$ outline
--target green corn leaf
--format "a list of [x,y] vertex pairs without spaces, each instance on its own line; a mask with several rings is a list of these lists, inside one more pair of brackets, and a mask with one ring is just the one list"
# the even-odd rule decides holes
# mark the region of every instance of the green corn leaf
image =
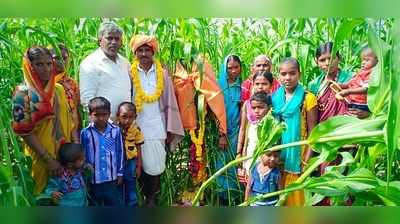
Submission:
[[270,147],[274,144],[277,143],[286,127],[284,123],[278,122],[272,115],[271,111],[266,115],[264,117],[260,122],[257,128],[257,133],[258,139],[251,163],[251,167],[254,165],[257,159],[262,154],[264,150]]
[[336,171],[330,172],[325,173],[323,176],[315,178],[311,178],[307,183],[305,188],[310,191],[323,195],[328,196],[332,196],[345,195],[351,193],[355,193],[374,189],[378,186],[378,182],[375,176],[369,170],[362,168],[353,171],[350,175],[345,176]]
[[352,20],[348,20],[343,22],[338,28],[333,41],[332,58],[331,56],[332,59],[335,54],[336,56],[336,53],[345,39],[348,39],[351,35],[355,27],[356,27],[364,23],[364,20],[360,19],[354,19]]
[[343,173],[345,168],[356,161],[354,159],[353,157],[349,152],[345,151],[346,152],[340,152],[340,154],[342,158],[342,160],[340,164],[335,166],[328,166],[326,169],[327,172],[336,171]]
[[[373,137],[367,136],[368,133],[372,133],[382,131],[385,123],[385,119],[361,120],[357,118],[349,116],[335,116],[319,124],[314,128],[310,134],[308,139],[311,146],[314,151],[320,152],[322,146],[327,145],[329,149],[337,149],[346,144],[369,143],[379,142],[383,142],[383,136]],[[325,142],[321,142],[321,139],[329,139],[332,141]],[[354,136],[351,138],[346,138],[346,136]],[[363,135],[364,132],[367,135]]]
[[387,183],[389,184],[391,176],[392,168],[392,163],[394,159],[395,151],[400,148],[399,141],[400,133],[399,129],[400,121],[400,101],[399,103],[400,95],[400,77],[399,79],[400,71],[400,65],[399,61],[400,53],[400,21],[396,20],[394,24],[393,33],[394,40],[393,55],[391,59],[392,63],[392,67],[393,71],[390,73],[390,87],[391,91],[390,94],[390,99],[388,119],[386,128],[387,150]]
[[369,79],[368,98],[368,106],[372,113],[376,115],[387,109],[389,97],[388,97],[390,89],[390,77],[387,67],[389,63],[388,56],[390,46],[378,36],[378,32],[375,26],[376,21],[370,21],[370,28],[368,32],[368,42],[370,47],[372,48],[378,59],[378,63],[373,70],[371,74]]

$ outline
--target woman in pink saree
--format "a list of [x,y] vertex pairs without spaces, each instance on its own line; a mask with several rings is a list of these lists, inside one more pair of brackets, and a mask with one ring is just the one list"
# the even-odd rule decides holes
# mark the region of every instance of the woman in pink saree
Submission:
[[339,52],[336,53],[335,58],[331,58],[331,53],[333,45],[332,42],[328,42],[319,46],[317,50],[315,55],[315,59],[317,64],[321,70],[321,74],[316,78],[308,84],[309,91],[316,95],[318,100],[319,110],[318,122],[324,121],[333,116],[345,114],[347,110],[347,106],[345,101],[341,101],[335,98],[336,93],[332,85],[332,82],[335,82],[339,84],[347,83],[351,79],[352,75],[351,72],[341,70],[338,65],[340,60],[340,56]]
[[[347,111],[347,102],[344,100],[340,100],[335,97],[337,91],[334,83],[341,84],[347,83],[351,79],[352,75],[351,72],[341,70],[338,65],[341,58],[339,52],[336,52],[335,57],[331,59],[333,44],[332,42],[328,42],[319,46],[316,51],[315,60],[321,71],[320,75],[308,84],[308,90],[317,96],[318,104],[318,123],[322,122],[333,116],[348,114]],[[337,157],[336,160],[332,162],[326,162],[321,164],[319,174],[324,175],[327,166],[331,165],[331,163],[338,163],[339,161]],[[330,205],[330,201],[329,198],[325,198],[317,205]]]

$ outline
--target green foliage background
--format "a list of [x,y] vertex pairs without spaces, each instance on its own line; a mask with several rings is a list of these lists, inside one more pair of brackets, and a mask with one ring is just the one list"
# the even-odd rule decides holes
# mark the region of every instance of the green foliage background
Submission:
[[[247,18],[237,19],[195,18],[117,18],[112,19],[124,29],[124,43],[120,53],[132,60],[132,54],[128,46],[130,38],[135,34],[146,34],[155,35],[159,41],[160,51],[157,57],[173,72],[177,59],[188,63],[199,53],[207,54],[217,75],[224,56],[233,53],[239,55],[244,63],[242,79],[247,78],[253,58],[259,54],[266,54],[272,57],[274,75],[282,58],[290,56],[296,57],[300,62],[302,74],[301,82],[305,85],[320,73],[314,61],[314,52],[318,45],[327,41],[333,41],[342,58],[340,68],[356,72],[360,65],[359,51],[369,43],[378,54],[380,61],[379,68],[374,77],[369,91],[370,105],[375,116],[389,116],[390,120],[385,127],[385,144],[362,148],[351,165],[366,168],[376,176],[391,181],[399,178],[398,150],[396,126],[398,119],[397,103],[389,103],[398,100],[398,74],[400,67],[395,59],[398,54],[398,40],[394,34],[399,34],[393,19],[312,18]],[[0,205],[10,206],[35,205],[35,198],[31,195],[32,181],[29,175],[29,161],[23,155],[20,141],[13,133],[10,127],[11,117],[10,100],[14,87],[23,80],[21,65],[22,55],[28,47],[35,45],[54,45],[62,42],[71,50],[72,62],[68,72],[74,79],[79,80],[79,65],[82,59],[98,47],[97,32],[100,23],[107,19],[96,18],[1,18],[0,23],[0,100],[1,104],[0,117],[0,154],[2,160],[0,164]],[[160,195],[162,201],[166,206],[175,203],[182,192],[190,186],[190,176],[187,170],[189,139],[187,135],[180,150],[173,154],[169,154],[168,168],[163,178],[163,190]],[[208,116],[206,134],[207,138],[208,160],[212,161],[216,151],[215,124]],[[208,191],[206,199],[208,204],[216,204],[213,192],[219,191],[215,183]],[[211,174],[216,172],[211,163],[208,169]]]

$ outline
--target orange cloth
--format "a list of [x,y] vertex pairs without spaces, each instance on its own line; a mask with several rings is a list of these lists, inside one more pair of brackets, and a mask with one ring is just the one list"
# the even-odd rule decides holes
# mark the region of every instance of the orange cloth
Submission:
[[158,43],[155,37],[154,36],[140,35],[137,35],[133,36],[130,42],[130,47],[134,53],[139,47],[146,44],[147,45],[151,47],[152,47],[154,54],[158,51]]
[[176,70],[174,76],[174,85],[175,93],[177,100],[181,116],[182,122],[184,129],[189,130],[194,130],[197,126],[197,122],[196,107],[194,103],[194,98],[195,96],[193,79],[189,75],[182,65],[178,62],[176,65]]
[[196,89],[205,96],[206,102],[215,115],[218,120],[220,131],[225,134],[227,133],[226,118],[225,108],[223,95],[216,81],[214,72],[213,72],[212,68],[207,59],[203,58],[203,63],[204,75],[200,85],[200,73],[197,69],[197,65],[195,63],[192,68],[192,73],[188,74],[188,73],[179,62],[177,62],[176,69],[174,76],[174,87],[181,115],[183,126],[186,130],[196,129],[197,125],[196,105],[194,104],[195,90]]

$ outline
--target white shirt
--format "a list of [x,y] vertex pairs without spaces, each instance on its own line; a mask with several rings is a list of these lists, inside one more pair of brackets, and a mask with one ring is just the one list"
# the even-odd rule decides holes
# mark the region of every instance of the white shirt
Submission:
[[[250,123],[249,125],[248,132],[248,141],[247,145],[246,156],[253,156],[253,155],[255,151],[258,140],[257,137],[257,128],[258,124],[254,124]],[[244,166],[248,175],[250,175],[250,168],[252,160],[252,159],[244,162]]]
[[[151,103],[143,103],[143,107],[142,111],[138,113],[136,121],[144,136],[144,139],[166,139],[166,130],[163,117],[165,115],[161,111],[159,101]],[[138,65],[138,71],[142,87],[142,88],[147,95],[155,94],[154,93],[156,89],[157,80],[156,75],[155,66],[154,63],[147,73],[142,69]]]
[[126,58],[118,54],[115,62],[108,58],[100,48],[99,48],[84,59],[80,65],[80,93],[82,105],[86,107],[91,98],[100,96],[104,97],[110,101],[111,105],[111,116],[115,116],[118,105],[122,102],[127,101],[131,101],[131,89],[130,68],[130,64]]

